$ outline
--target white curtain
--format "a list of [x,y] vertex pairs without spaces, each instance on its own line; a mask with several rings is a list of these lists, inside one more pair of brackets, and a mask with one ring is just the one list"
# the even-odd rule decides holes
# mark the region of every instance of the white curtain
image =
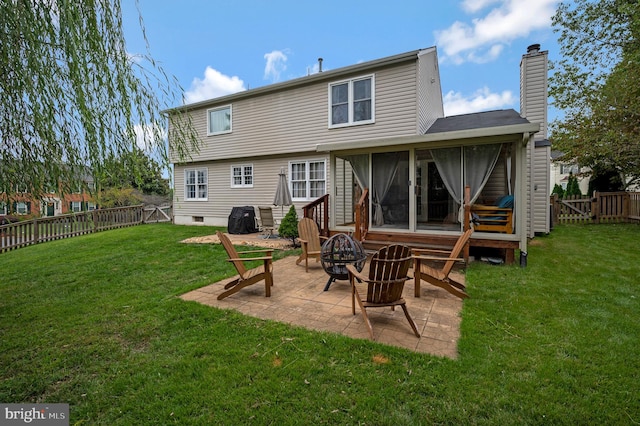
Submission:
[[346,156],[345,159],[350,163],[357,181],[362,189],[369,188],[369,154],[363,154],[361,155],[356,155]]
[[463,193],[462,176],[461,147],[455,147],[453,148],[447,148],[431,150],[431,153],[439,173],[449,193],[456,203],[462,204]]
[[374,154],[373,159],[372,193],[373,211],[373,222],[376,226],[380,226],[384,225],[383,211],[381,204],[388,192],[394,179],[398,169],[399,159],[399,153],[394,152],[382,154]]
[[464,147],[465,181],[464,186],[470,186],[471,198],[470,203],[474,204],[489,178],[497,162],[500,152],[501,144],[486,145],[468,146]]
[[[475,202],[484,187],[494,168],[499,156],[501,144],[466,146],[463,150],[459,147],[430,150],[439,173],[451,197],[459,204],[460,208],[458,213],[459,221],[462,222],[464,212],[463,207],[464,187],[469,185],[471,194],[471,203]],[[464,161],[461,161],[461,156],[464,151]],[[464,170],[461,169],[464,163]]]

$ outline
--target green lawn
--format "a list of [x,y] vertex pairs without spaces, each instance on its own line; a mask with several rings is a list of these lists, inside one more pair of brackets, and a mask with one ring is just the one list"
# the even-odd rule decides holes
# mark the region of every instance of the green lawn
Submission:
[[530,244],[527,268],[473,264],[466,273],[470,298],[464,302],[458,360],[444,359],[332,334],[310,331],[179,300],[181,294],[223,278],[233,272],[220,245],[180,244],[183,238],[214,233],[215,228],[162,225],[139,226],[46,243],[0,254],[0,402],[69,402],[72,424],[136,425],[197,424],[409,424],[640,424],[640,227],[635,225],[559,226],[548,236],[538,237]]

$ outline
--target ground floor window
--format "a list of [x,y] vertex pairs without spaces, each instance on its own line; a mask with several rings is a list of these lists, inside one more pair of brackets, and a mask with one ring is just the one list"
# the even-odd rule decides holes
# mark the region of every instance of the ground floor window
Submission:
[[235,165],[231,166],[231,187],[236,188],[252,188],[254,183],[253,170],[253,164],[248,164],[246,165]]
[[16,214],[25,215],[29,213],[30,211],[30,204],[32,203],[26,202],[16,202],[14,208],[14,210]]
[[185,200],[192,201],[207,201],[208,196],[207,168],[201,169],[185,169]]
[[326,194],[326,164],[325,160],[312,160],[308,161],[290,162],[289,167],[289,174],[291,177],[291,191],[293,200],[306,201],[318,198]]

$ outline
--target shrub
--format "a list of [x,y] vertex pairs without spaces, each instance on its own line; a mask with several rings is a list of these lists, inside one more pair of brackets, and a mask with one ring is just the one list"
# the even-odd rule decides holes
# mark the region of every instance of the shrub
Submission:
[[280,225],[278,229],[279,236],[291,239],[294,247],[297,247],[296,240],[298,236],[298,219],[296,211],[294,206],[292,205],[288,212],[282,220]]
[[111,188],[101,192],[99,205],[103,208],[122,207],[142,204],[143,200],[139,192],[131,188]]
[[571,173],[570,172],[568,179],[567,188],[564,195],[567,197],[572,196],[582,196],[582,195],[576,176]]
[[561,200],[564,196],[565,191],[564,190],[560,184],[555,184],[553,189],[552,194],[552,195],[556,193]]

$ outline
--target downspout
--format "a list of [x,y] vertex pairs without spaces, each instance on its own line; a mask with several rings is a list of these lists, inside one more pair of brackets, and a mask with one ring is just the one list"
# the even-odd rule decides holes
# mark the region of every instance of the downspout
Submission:
[[528,151],[527,147],[531,138],[531,133],[524,133],[522,146],[520,150],[520,164],[519,168],[520,172],[519,186],[520,202],[516,204],[517,212],[518,231],[520,238],[519,244],[520,256],[520,266],[525,267],[527,263],[527,250],[528,230],[527,211],[526,211],[528,203],[527,190],[527,184],[529,180],[529,173],[527,173],[527,161]]

